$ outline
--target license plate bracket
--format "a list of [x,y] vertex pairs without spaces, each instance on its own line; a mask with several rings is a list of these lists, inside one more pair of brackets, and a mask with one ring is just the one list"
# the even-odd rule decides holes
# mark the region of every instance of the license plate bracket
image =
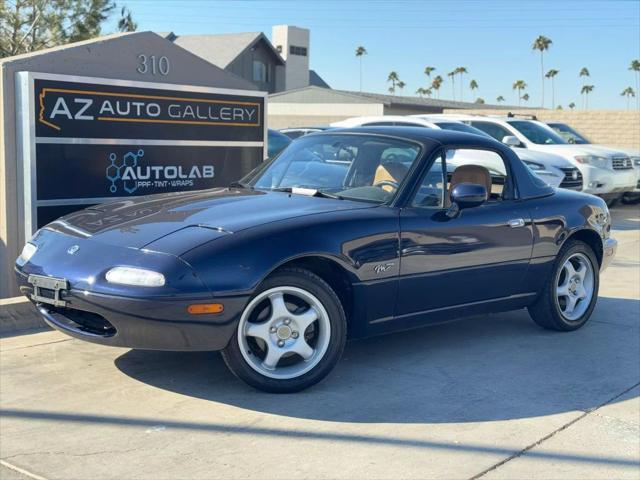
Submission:
[[[69,289],[68,280],[61,278],[49,277],[38,275],[29,275],[27,282],[33,286],[33,292],[31,295],[31,299],[39,303],[44,303],[56,306],[57,307],[65,307],[68,303],[61,298],[61,291]],[[54,291],[54,299],[43,295],[40,289],[46,289]]]

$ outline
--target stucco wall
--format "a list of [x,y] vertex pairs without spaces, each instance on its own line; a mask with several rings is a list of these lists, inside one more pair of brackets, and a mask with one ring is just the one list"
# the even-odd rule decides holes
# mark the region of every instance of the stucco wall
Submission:
[[[640,110],[589,110],[585,111],[555,110],[522,110],[521,114],[536,115],[539,120],[563,122],[568,124],[595,143],[599,144],[640,150]],[[495,111],[481,110],[465,110],[464,113],[478,113],[495,114]],[[457,110],[446,110],[445,113],[461,113]],[[515,109],[512,113],[518,113]]]
[[277,129],[291,127],[327,126],[331,123],[357,116],[369,116],[382,115],[384,110],[383,104],[346,103],[342,104],[306,103],[282,103],[270,102],[268,105],[268,128]]

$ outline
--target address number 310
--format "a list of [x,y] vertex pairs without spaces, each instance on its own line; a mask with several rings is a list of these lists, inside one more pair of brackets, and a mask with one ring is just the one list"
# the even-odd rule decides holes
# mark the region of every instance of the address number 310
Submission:
[[141,74],[149,74],[155,75],[159,74],[165,76],[169,74],[170,68],[170,64],[169,60],[166,56],[162,56],[139,54],[138,57],[138,65],[136,70]]

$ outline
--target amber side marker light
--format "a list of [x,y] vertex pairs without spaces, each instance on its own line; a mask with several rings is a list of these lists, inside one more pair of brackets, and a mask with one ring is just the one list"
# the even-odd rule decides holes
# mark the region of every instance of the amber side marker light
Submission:
[[223,304],[217,303],[212,304],[194,304],[188,306],[188,313],[193,314],[215,314],[223,312],[224,308]]

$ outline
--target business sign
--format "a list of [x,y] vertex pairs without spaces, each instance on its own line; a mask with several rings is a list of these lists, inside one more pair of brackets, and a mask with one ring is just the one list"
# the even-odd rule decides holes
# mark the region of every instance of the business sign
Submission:
[[17,107],[21,148],[19,152],[23,162],[26,229],[28,234],[61,215],[96,203],[133,196],[167,192],[197,190],[227,185],[241,177],[260,163],[266,156],[265,93],[201,87],[21,72],[16,74],[18,98]]

